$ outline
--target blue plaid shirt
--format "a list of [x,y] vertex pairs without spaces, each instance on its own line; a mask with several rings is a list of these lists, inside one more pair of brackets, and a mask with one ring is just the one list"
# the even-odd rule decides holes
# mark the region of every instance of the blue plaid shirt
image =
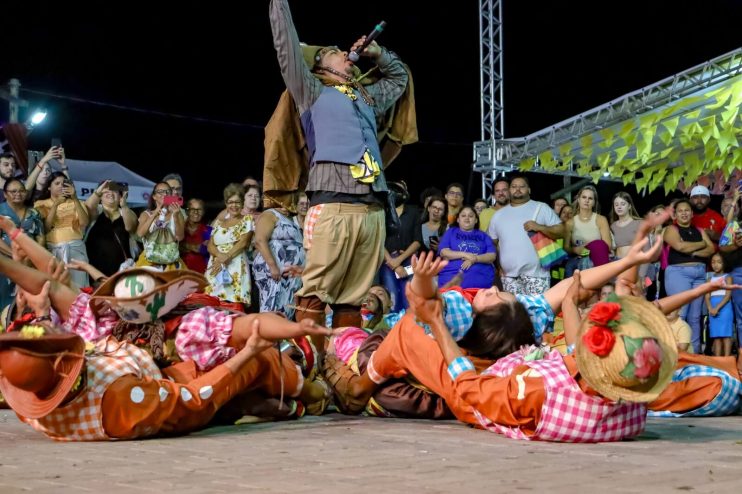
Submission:
[[466,357],[460,356],[455,359],[450,363],[448,367],[448,371],[449,375],[454,382],[459,376],[463,372],[475,370],[473,363]]
[[543,295],[525,295],[515,294],[516,300],[522,304],[528,312],[534,328],[534,336],[536,340],[540,342],[544,332],[553,332],[553,328],[555,316],[551,307]]
[[[455,341],[459,341],[468,331],[471,327],[473,322],[473,310],[471,305],[462,294],[456,291],[446,291],[440,294],[443,301],[443,317],[446,325]],[[384,317],[385,322],[391,327],[399,321],[404,316],[405,312],[403,309],[401,312],[389,314]],[[431,334],[430,326],[420,321],[416,321],[418,325],[424,328],[427,334]]]
[[672,382],[678,382],[691,377],[720,377],[722,385],[721,390],[713,400],[705,406],[683,413],[676,413],[668,411],[649,411],[647,416],[654,417],[691,417],[714,416],[724,416],[733,414],[739,411],[742,394],[742,382],[723,371],[712,367],[693,364],[676,370],[673,375]]

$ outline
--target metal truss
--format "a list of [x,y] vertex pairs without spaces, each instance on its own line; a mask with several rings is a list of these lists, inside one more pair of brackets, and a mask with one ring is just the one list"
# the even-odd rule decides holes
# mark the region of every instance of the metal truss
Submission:
[[[626,95],[522,138],[486,140],[474,143],[474,170],[484,174],[514,171],[524,159],[533,158],[546,151],[630,119],[726,81],[742,73],[742,47],[731,52]],[[546,171],[537,166],[530,171],[554,174],[587,177],[571,171]]]
[[[502,5],[500,0],[480,0],[479,10],[480,28],[480,89],[481,141],[492,143],[504,137],[503,79]],[[482,191],[483,197],[491,196],[491,188],[496,172],[492,166],[488,169],[476,170],[482,172]],[[475,164],[477,161],[477,148],[475,144]]]

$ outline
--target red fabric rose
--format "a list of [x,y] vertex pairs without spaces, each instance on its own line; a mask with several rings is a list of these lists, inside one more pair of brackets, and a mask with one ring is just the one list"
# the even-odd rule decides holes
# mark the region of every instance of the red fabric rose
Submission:
[[593,307],[589,314],[589,320],[601,326],[608,326],[609,321],[617,320],[619,319],[619,315],[621,308],[620,304],[612,302],[600,302]]
[[606,327],[598,326],[592,326],[582,337],[582,341],[589,351],[600,357],[605,357],[610,353],[615,343],[615,336],[613,332]]

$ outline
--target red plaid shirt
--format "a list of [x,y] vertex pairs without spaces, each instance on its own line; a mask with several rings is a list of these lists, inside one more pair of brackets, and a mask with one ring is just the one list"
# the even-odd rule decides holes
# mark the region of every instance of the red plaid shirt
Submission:
[[232,333],[233,319],[241,314],[230,313],[210,307],[204,307],[184,315],[180,323],[175,340],[176,350],[181,359],[194,361],[200,370],[207,371],[220,364],[225,362],[235,354],[235,349],[227,345]]
[[503,377],[511,375],[517,367],[525,365],[538,372],[543,379],[546,395],[538,425],[533,435],[527,435],[518,428],[502,426],[490,420],[475,409],[475,415],[483,427],[511,438],[529,440],[541,440],[565,442],[593,442],[616,441],[636,436],[644,430],[647,413],[646,405],[634,403],[615,403],[598,396],[590,396],[583,392],[570,374],[560,353],[554,349],[540,360],[526,361],[524,358],[533,347],[505,356],[481,374]]

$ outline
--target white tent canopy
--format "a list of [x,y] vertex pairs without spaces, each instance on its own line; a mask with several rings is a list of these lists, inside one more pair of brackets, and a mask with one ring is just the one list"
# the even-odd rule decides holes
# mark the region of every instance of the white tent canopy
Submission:
[[[133,172],[124,166],[116,162],[74,160],[66,158],[65,163],[69,168],[69,174],[74,182],[78,196],[82,200],[88,198],[103,180],[111,180],[123,183],[129,186],[128,202],[130,206],[146,206],[155,183]],[[59,164],[53,159],[52,168],[59,171]]]

